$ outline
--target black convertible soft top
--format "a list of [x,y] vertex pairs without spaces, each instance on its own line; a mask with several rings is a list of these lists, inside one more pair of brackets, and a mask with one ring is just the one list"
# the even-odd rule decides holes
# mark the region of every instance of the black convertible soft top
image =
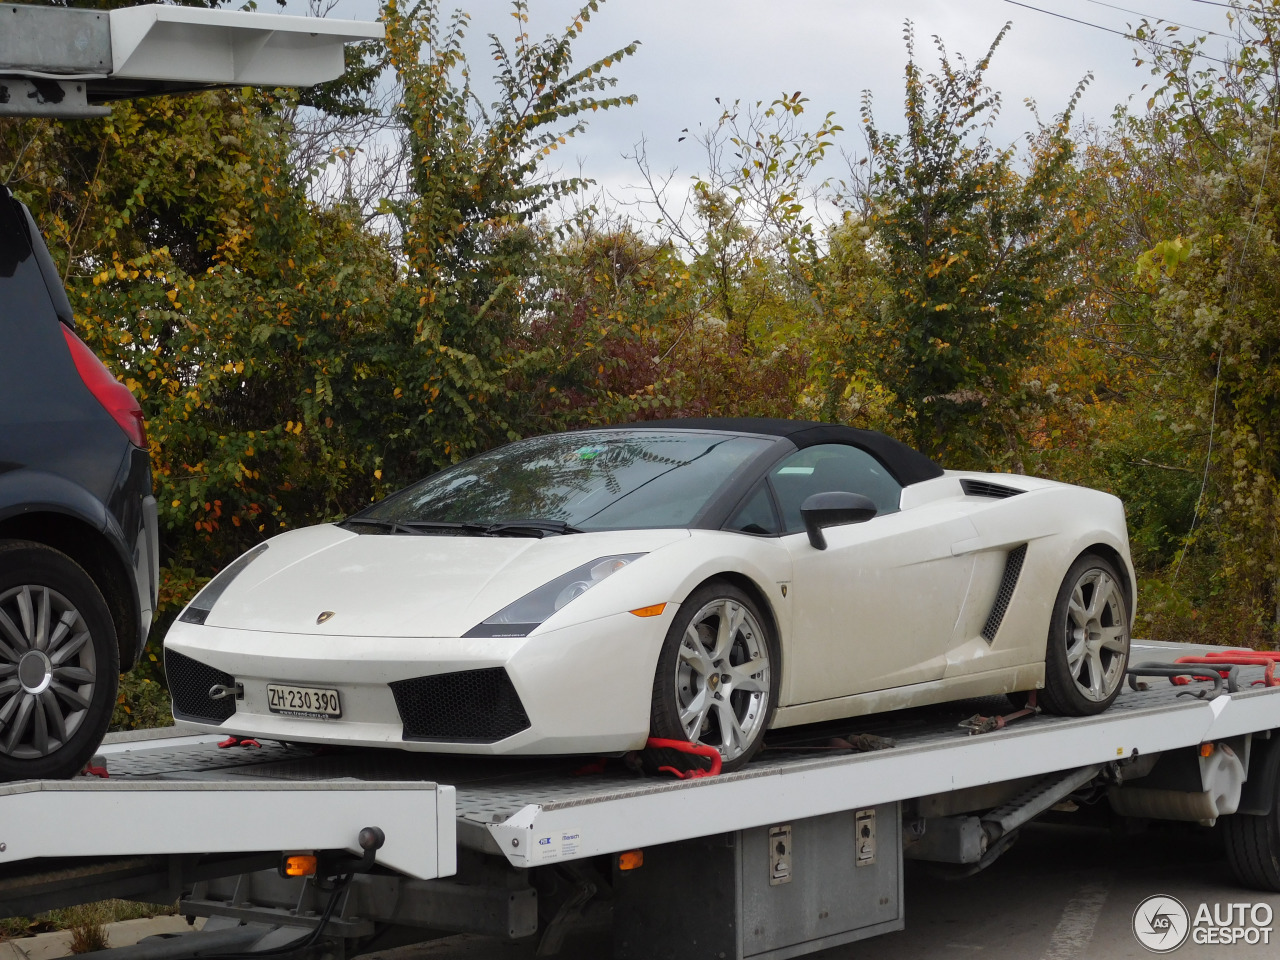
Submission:
[[664,429],[695,430],[764,435],[786,438],[798,448],[827,443],[844,443],[864,449],[881,461],[899,483],[904,486],[942,476],[944,470],[927,457],[902,443],[878,432],[850,427],[846,425],[774,418],[683,418],[614,425],[611,429]]

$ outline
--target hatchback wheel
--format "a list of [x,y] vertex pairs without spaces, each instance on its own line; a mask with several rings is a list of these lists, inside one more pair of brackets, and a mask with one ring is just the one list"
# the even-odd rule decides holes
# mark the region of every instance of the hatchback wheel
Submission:
[[42,545],[23,541],[0,541],[0,780],[71,777],[78,773],[99,745],[108,726],[118,687],[119,657],[115,628],[101,593],[86,571],[63,553]]

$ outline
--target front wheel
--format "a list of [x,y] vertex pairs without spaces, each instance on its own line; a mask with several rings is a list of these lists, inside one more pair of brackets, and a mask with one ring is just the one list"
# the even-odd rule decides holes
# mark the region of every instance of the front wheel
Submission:
[[1109,560],[1087,552],[1075,561],[1063,581],[1055,602],[1047,640],[1045,689],[1040,693],[1039,702],[1048,713],[1071,716],[1083,716],[1101,713],[1114,701],[1120,691],[1128,661],[1130,646],[1129,610],[1120,576]]
[[74,777],[98,747],[106,730],[115,701],[119,672],[119,656],[114,625],[101,593],[87,573],[65,554],[40,544],[22,541],[0,541],[0,780]]
[[776,641],[755,601],[735,585],[716,582],[699,588],[685,601],[666,635],[654,679],[650,730],[652,736],[711,746],[719,751],[725,772],[743,767],[760,747],[777,701],[779,662]]

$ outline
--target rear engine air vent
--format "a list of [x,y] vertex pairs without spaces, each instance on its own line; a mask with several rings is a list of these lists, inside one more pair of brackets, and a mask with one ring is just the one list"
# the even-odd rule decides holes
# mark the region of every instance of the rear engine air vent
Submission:
[[965,478],[960,480],[961,487],[965,495],[971,496],[1001,499],[1017,495],[1026,491],[988,481]]
[[1011,551],[1008,555],[1004,572],[997,596],[982,632],[982,636],[989,643],[993,642],[1010,603],[1023,565],[1027,549],[1025,543]]
[[234,687],[234,677],[180,653],[167,649],[164,658],[164,666],[175,717],[200,722],[221,723],[233,715],[236,709],[235,697],[227,697],[215,700],[209,697],[210,688],[217,685]]
[[419,677],[390,683],[403,726],[404,740],[491,743],[516,734],[531,725],[517,693],[504,668],[496,667]]

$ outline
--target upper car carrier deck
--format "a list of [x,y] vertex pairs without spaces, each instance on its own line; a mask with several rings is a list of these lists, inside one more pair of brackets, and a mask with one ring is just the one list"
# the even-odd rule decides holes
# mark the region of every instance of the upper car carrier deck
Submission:
[[[241,834],[266,820],[280,841],[272,849],[323,846],[297,826],[297,791],[312,787],[346,794],[343,802],[363,805],[372,823],[388,808],[416,809],[420,822],[454,816],[458,846],[503,856],[515,867],[532,867],[1059,772],[1280,728],[1280,690],[1248,685],[1262,676],[1261,667],[1240,672],[1241,691],[1206,700],[1175,695],[1206,686],[1172,687],[1165,679],[1152,679],[1148,691],[1125,690],[1109,711],[1094,717],[1031,716],[975,737],[958,724],[976,711],[1000,712],[999,697],[865,717],[774,734],[761,756],[740,772],[688,781],[641,777],[614,763],[600,773],[580,773],[584,758],[495,759],[277,745],[220,749],[212,737],[138,740],[104,746],[109,779],[38,785],[49,818],[70,798],[102,797],[101,809],[137,806],[147,794],[183,789],[184,802],[216,797],[218,805],[249,790],[258,813],[245,818],[223,805],[219,810],[192,807],[181,826],[189,834],[230,827]],[[396,854],[394,831],[388,830],[387,849],[378,856],[384,865],[421,877],[448,875],[448,854]],[[894,747],[863,753],[824,749],[822,743],[852,733],[892,738]],[[50,852],[24,827],[28,840],[0,847],[0,863],[25,857],[73,854],[64,844]],[[8,815],[18,797],[37,784],[0,785],[0,824],[31,823]],[[1135,643],[1134,660],[1167,659],[1190,648]],[[454,831],[443,822],[435,834],[437,846],[448,847]],[[121,853],[134,851],[101,849],[101,840],[80,852]]]

